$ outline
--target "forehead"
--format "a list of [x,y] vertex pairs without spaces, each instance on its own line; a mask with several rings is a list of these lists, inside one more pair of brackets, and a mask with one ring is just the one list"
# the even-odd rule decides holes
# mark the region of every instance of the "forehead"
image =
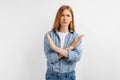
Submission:
[[67,9],[63,10],[62,14],[70,14],[72,13],[68,10]]

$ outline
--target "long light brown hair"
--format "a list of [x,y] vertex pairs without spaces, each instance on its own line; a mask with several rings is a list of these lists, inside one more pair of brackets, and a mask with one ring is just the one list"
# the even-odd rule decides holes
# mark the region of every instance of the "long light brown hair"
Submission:
[[56,15],[56,19],[55,17],[54,24],[52,30],[54,30],[59,29],[60,25],[60,19],[63,11],[67,9],[68,10],[69,10],[72,16],[72,20],[69,25],[69,29],[68,27],[69,31],[71,31],[69,30],[75,31],[74,20],[74,15],[71,7],[67,5],[65,5],[61,6],[58,10],[58,11]]

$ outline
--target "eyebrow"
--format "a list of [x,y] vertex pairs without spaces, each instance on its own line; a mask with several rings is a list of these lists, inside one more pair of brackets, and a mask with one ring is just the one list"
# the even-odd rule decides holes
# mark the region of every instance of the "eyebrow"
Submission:
[[62,15],[72,15],[70,13],[64,14],[63,12]]

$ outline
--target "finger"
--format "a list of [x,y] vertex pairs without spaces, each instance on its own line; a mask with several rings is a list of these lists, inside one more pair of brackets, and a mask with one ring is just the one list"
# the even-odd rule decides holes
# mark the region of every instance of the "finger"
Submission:
[[77,39],[78,41],[82,39],[81,38],[85,35],[80,35]]
[[79,36],[81,38],[85,35],[83,34]]
[[80,42],[80,41],[84,35],[81,35],[76,39],[75,40],[76,43]]
[[46,34],[48,38],[49,36],[48,31]]
[[78,46],[76,45],[80,42],[81,38],[85,35],[80,35],[79,37],[74,40],[71,46],[73,47]]
[[46,33],[48,41],[49,41],[50,44],[52,40],[49,34],[47,33]]
[[54,42],[50,35],[47,33],[46,32],[48,40],[50,44],[53,44]]
[[47,32],[46,34],[49,41],[51,38],[49,34]]

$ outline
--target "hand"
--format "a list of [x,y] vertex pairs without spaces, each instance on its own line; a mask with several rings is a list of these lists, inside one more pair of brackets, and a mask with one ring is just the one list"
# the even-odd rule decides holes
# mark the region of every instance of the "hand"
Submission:
[[60,54],[58,54],[58,58],[60,59],[64,57],[65,56],[63,56]]
[[48,33],[46,33],[48,40],[50,44],[50,47],[54,50],[56,48],[56,44],[55,46],[54,42]]
[[84,35],[80,35],[79,37],[75,39],[71,45],[69,47],[65,48],[66,50],[70,50],[74,49],[81,40]]
[[[50,47],[54,50],[56,51],[56,47],[58,49],[54,43],[52,39],[48,33],[46,33],[48,40],[50,44]],[[58,55],[59,59],[60,59],[64,56],[59,53]]]

